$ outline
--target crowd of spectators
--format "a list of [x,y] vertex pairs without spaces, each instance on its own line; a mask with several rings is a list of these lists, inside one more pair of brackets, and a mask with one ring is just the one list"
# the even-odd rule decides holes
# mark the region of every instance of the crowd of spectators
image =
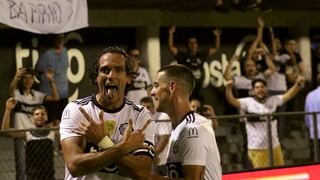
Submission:
[[[297,41],[293,38],[284,39],[283,44],[275,34],[273,28],[269,26],[270,45],[264,42],[264,36],[265,22],[260,16],[257,20],[257,34],[247,50],[244,58],[237,55],[232,55],[224,72],[224,78],[227,82],[225,89],[225,98],[228,103],[238,109],[240,114],[251,114],[262,115],[267,113],[297,111],[296,106],[285,107],[284,103],[290,100],[291,104],[301,103],[300,99],[293,98],[305,86],[304,69],[304,62],[297,50]],[[40,57],[34,69],[28,68],[21,68],[17,70],[9,88],[9,96],[2,122],[2,130],[11,127],[17,129],[23,129],[47,127],[52,127],[60,122],[63,110],[68,103],[69,91],[67,71],[69,65],[67,50],[64,46],[63,36],[59,35],[53,39],[53,46],[45,51]],[[213,106],[202,97],[203,65],[207,60],[221,49],[221,29],[217,28],[213,29],[212,33],[215,37],[213,45],[207,49],[199,48],[197,37],[188,37],[185,52],[177,47],[174,42],[176,26],[170,26],[168,30],[167,47],[176,63],[185,65],[190,68],[196,81],[190,101],[192,111],[199,113],[212,121],[212,128],[217,129],[219,125]],[[141,53],[139,48],[132,48],[127,51],[131,59],[134,78],[131,79],[131,86],[126,89],[126,99],[134,103],[144,105],[151,113],[151,118],[157,121],[156,126],[154,171],[162,175],[166,175],[164,154],[168,151],[167,144],[172,125],[159,121],[170,120],[166,114],[156,112],[154,108],[153,99],[148,97],[153,83],[146,68],[142,66]],[[266,119],[262,116],[256,117],[240,118],[239,123],[245,130],[248,154],[250,161],[254,168],[268,167],[267,135],[265,130],[267,126]],[[34,176],[28,167],[26,155],[29,151],[25,141],[50,139],[50,143],[54,141],[49,131],[40,138],[28,138],[35,132],[31,131],[15,139],[16,179],[23,179],[27,176]],[[280,140],[282,136],[284,126],[289,121],[279,116],[279,119],[271,118],[272,143],[274,158],[274,165],[280,166],[285,165]],[[305,112],[320,111],[318,98],[320,76],[319,63],[315,63],[317,73],[313,74],[313,84],[316,89],[308,94],[305,104]],[[320,58],[320,45],[315,45],[312,50],[312,62],[318,62]],[[312,142],[314,138],[312,115],[308,115],[305,122],[310,131],[310,138]],[[263,3],[258,0],[251,4],[247,4],[245,8],[251,7],[263,10],[267,10]],[[235,62],[241,63],[242,75],[233,74],[232,69]],[[221,1],[217,1],[216,7],[218,11],[227,12],[229,8]],[[36,109],[41,109],[44,104],[40,126],[35,113]],[[232,4],[233,8],[244,9],[243,4],[236,0]],[[34,85],[36,75],[40,81],[39,89],[35,90]],[[313,150],[310,156],[314,156]],[[271,50],[267,50],[269,45]]]

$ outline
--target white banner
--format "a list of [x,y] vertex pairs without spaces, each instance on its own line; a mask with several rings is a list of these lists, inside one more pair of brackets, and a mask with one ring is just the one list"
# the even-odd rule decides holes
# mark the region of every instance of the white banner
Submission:
[[0,0],[0,22],[12,27],[36,33],[44,34],[51,33],[57,34],[66,32],[86,27],[88,26],[88,15],[87,0]]

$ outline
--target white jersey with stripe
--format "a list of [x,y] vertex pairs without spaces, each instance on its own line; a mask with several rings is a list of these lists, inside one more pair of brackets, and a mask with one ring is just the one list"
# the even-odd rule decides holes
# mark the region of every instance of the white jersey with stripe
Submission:
[[26,133],[26,140],[27,142],[33,140],[38,140],[49,139],[53,141],[55,140],[55,132],[52,130],[50,131],[46,134],[42,135],[36,132],[38,131],[33,132],[35,133],[28,131]]
[[147,87],[152,85],[152,83],[148,72],[145,68],[141,67],[139,67],[139,76],[134,80],[133,85],[129,90],[126,97],[128,100],[132,101],[137,104],[140,104],[140,100],[144,97],[148,96]]
[[[268,147],[268,141],[266,116],[257,117],[253,118],[248,117],[246,123],[246,129],[248,144],[248,149],[252,150],[267,149]],[[271,96],[267,98],[265,102],[262,103],[256,100],[255,98],[251,97],[242,98],[238,99],[240,103],[240,108],[247,114],[270,114],[275,112],[277,107],[283,104],[283,95],[277,95],[275,96]],[[272,145],[272,147],[276,147],[280,145],[277,128],[277,120],[273,119],[271,122]],[[250,119],[258,119],[258,121],[253,121]]]
[[182,178],[184,177],[182,169],[182,166],[186,165],[190,165],[203,166],[205,169],[204,180],[220,180],[222,175],[220,163],[220,156],[215,137],[215,134],[212,127],[212,122],[204,117],[194,112],[188,112],[185,116],[179,125],[172,131],[170,139],[168,160],[167,158],[168,176],[171,178]]
[[[60,126],[60,130],[61,140],[67,138],[77,136],[81,136],[71,131],[79,127],[79,123],[84,117],[82,113],[80,112],[79,107],[83,107],[84,109],[89,115],[95,121],[99,122],[99,112],[104,111],[103,115],[105,124],[113,142],[116,143],[120,142],[123,136],[123,134],[128,124],[129,119],[133,119],[133,129],[136,130],[141,129],[146,122],[151,118],[150,112],[142,106],[136,105],[131,101],[125,100],[122,106],[117,109],[111,111],[106,109],[99,105],[94,95],[81,99],[77,100],[68,104],[64,110]],[[118,168],[115,164],[111,164],[100,170],[84,176],[73,178],[66,167],[65,180],[100,180],[104,179],[121,180],[126,180],[130,179],[119,174]],[[150,156],[152,159],[154,156],[154,141],[155,125],[153,121],[145,130],[145,144],[149,146],[152,150],[146,149],[139,149],[132,153],[138,155],[143,155]],[[94,152],[99,151],[99,147],[88,142],[86,144],[85,152]]]

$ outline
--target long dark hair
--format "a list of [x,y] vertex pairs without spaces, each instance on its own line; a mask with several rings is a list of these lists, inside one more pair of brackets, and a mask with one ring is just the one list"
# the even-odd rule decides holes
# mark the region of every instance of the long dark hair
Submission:
[[99,71],[99,61],[102,55],[109,53],[119,54],[123,56],[125,60],[125,68],[127,75],[131,79],[131,83],[129,84],[127,84],[125,92],[127,92],[131,86],[134,79],[138,77],[139,73],[135,72],[133,69],[133,64],[132,60],[129,55],[128,55],[124,49],[116,46],[111,46],[107,48],[102,50],[99,54],[96,61],[91,66],[89,69],[89,77],[91,82],[95,85],[97,84],[96,79],[98,75]]

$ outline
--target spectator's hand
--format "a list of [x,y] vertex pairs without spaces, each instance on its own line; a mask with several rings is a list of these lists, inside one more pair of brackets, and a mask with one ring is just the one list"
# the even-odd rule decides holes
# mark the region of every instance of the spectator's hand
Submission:
[[26,68],[20,68],[16,70],[16,73],[14,78],[17,80],[20,80],[21,78],[24,74],[26,72]]
[[269,29],[270,34],[274,34],[273,28],[270,26]]
[[233,82],[234,84],[233,80],[228,80],[226,83],[226,88],[232,88],[233,86]]
[[216,28],[213,30],[213,34],[216,36],[220,36],[222,33],[221,29],[220,28]]
[[176,29],[176,27],[177,26],[174,25],[170,26],[170,27],[168,31],[169,34],[174,34]]
[[298,75],[296,79],[296,83],[299,87],[303,87],[305,82],[305,78],[303,76],[299,75],[299,77]]
[[264,27],[264,21],[262,17],[260,15],[258,18],[258,26],[260,27]]
[[52,68],[48,68],[45,73],[46,73],[46,76],[49,81],[53,81],[54,79],[54,70]]
[[239,56],[237,55],[233,55],[229,61],[229,63],[233,64],[232,63],[239,60]]
[[145,141],[145,136],[144,132],[145,130],[151,122],[151,120],[148,120],[141,129],[134,131],[133,132],[132,119],[129,119],[128,127],[127,127],[125,131],[122,139],[119,145],[122,146],[123,150],[124,150],[129,153],[137,149],[142,148],[146,148],[150,149],[147,146],[143,145],[144,139]]
[[75,130],[75,132],[81,135],[85,136],[88,141],[93,143],[97,145],[104,137],[108,135],[107,132],[103,117],[103,112],[102,110],[99,114],[99,123],[95,122],[89,115],[81,106],[79,109],[84,116],[85,118],[84,120],[80,122],[80,124],[79,129]]
[[206,109],[205,110],[203,113],[205,116],[210,117],[214,117],[215,115],[215,113],[213,107],[210,105],[206,104],[202,106]]
[[212,106],[210,105],[206,105],[208,104],[202,106],[205,108],[205,112],[204,110],[203,115],[211,119],[212,121],[212,126],[213,128],[217,128],[218,126],[218,122],[216,118],[215,112]]
[[6,108],[10,110],[12,110],[15,106],[17,103],[17,101],[12,97],[10,97],[6,102]]

